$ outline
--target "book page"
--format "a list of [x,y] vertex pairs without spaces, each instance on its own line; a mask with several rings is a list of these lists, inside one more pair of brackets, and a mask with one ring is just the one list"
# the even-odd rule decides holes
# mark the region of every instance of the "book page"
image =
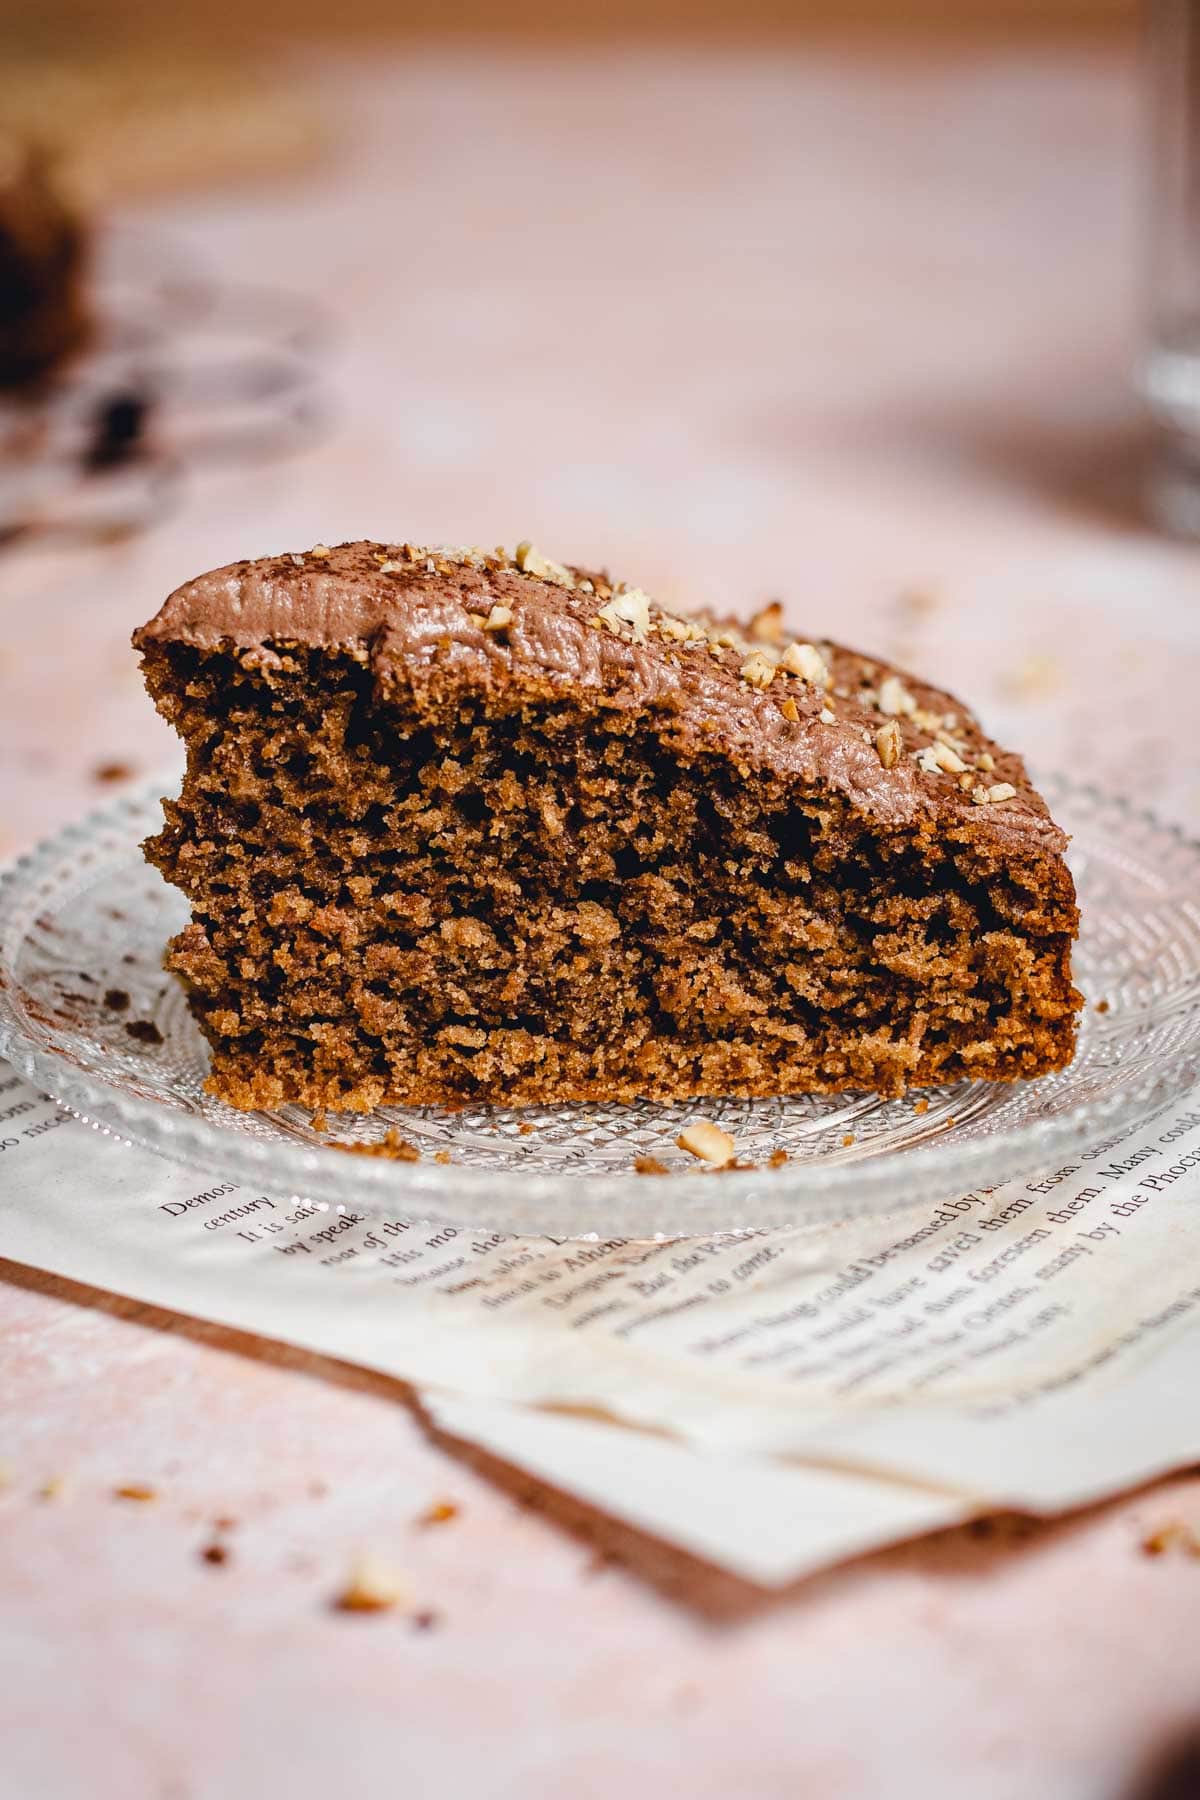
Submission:
[[[0,1077],[0,1254],[181,1311],[294,1342],[401,1376],[430,1392],[435,1411],[452,1397],[592,1412],[684,1441],[731,1466],[763,1461],[903,1484],[906,1502],[933,1493],[948,1516],[995,1504],[1047,1510],[1078,1504],[1200,1456],[1200,1424],[1191,1400],[1200,1334],[1200,1095],[1042,1175],[838,1230],[654,1242],[562,1243],[328,1211],[195,1175],[71,1121],[11,1072]],[[514,1413],[509,1424],[533,1458],[536,1426]]]

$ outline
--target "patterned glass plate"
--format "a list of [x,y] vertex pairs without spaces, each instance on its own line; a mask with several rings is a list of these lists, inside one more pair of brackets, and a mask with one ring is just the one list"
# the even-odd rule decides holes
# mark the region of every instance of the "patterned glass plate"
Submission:
[[[338,1140],[370,1143],[392,1128],[422,1152],[419,1162],[347,1155],[314,1131],[303,1108],[242,1115],[205,1093],[206,1051],[177,986],[160,968],[163,945],[185,918],[185,903],[142,860],[138,842],[159,826],[161,782],[71,827],[10,867],[0,883],[0,1053],[62,1104],[98,1127],[206,1173],[329,1208],[565,1237],[642,1237],[831,1223],[949,1197],[1048,1167],[1165,1105],[1200,1078],[1200,848],[1147,814],[1087,788],[1050,781],[1045,790],[1056,815],[1073,835],[1071,856],[1084,917],[1075,977],[1088,998],[1075,1062],[1063,1073],[1022,1085],[970,1083],[927,1091],[928,1110],[867,1095],[661,1105],[440,1109],[383,1108],[369,1116],[331,1119]],[[685,1121],[708,1116],[733,1134],[743,1169],[704,1170],[674,1144]],[[667,1166],[666,1175],[639,1175],[634,1160],[649,1155]],[[767,1166],[779,1149],[788,1161]]]

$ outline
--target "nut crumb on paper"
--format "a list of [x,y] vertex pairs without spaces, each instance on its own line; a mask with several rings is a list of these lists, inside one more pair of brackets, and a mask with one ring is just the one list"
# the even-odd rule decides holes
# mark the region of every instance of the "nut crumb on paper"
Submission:
[[406,1598],[406,1589],[402,1578],[395,1569],[373,1556],[364,1555],[356,1559],[345,1584],[333,1601],[335,1610],[353,1613],[374,1613],[393,1609]]
[[449,1500],[443,1500],[433,1503],[417,1517],[416,1524],[425,1527],[444,1525],[459,1517],[460,1509],[457,1503]]
[[114,1488],[113,1493],[115,1498],[132,1502],[147,1503],[156,1500],[158,1496],[156,1489],[150,1484],[138,1482],[127,1482]]
[[1170,1553],[1180,1554],[1192,1559],[1200,1559],[1200,1529],[1185,1520],[1171,1519],[1144,1534],[1141,1540],[1141,1548],[1146,1555],[1155,1557]]

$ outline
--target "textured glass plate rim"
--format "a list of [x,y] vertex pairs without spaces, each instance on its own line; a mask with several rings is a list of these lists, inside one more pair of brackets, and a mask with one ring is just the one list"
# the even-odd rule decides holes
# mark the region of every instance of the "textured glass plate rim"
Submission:
[[[984,1136],[958,1139],[952,1127],[934,1143],[828,1162],[792,1161],[778,1169],[676,1171],[650,1180],[629,1169],[571,1173],[359,1158],[350,1177],[343,1151],[276,1139],[268,1141],[129,1093],[75,1068],[62,1053],[42,1048],[27,1036],[11,998],[9,975],[22,940],[11,940],[24,908],[50,873],[100,835],[130,826],[171,787],[171,776],[160,776],[60,830],[0,870],[0,1055],[77,1118],[177,1163],[246,1185],[318,1203],[325,1189],[342,1196],[352,1184],[354,1209],[397,1208],[408,1218],[472,1228],[492,1225],[522,1235],[548,1234],[589,1239],[621,1232],[620,1206],[606,1215],[616,1196],[636,1184],[640,1213],[655,1217],[655,1228],[642,1236],[672,1236],[833,1223],[946,1199],[986,1183],[1018,1178],[1108,1132],[1133,1126],[1187,1091],[1200,1076],[1200,1049],[1178,1057],[1131,1086],[1052,1116],[1006,1127]],[[1059,776],[1040,783],[1052,807],[1088,804],[1121,821],[1149,828],[1200,861],[1200,844],[1176,826],[1124,798]],[[506,1226],[505,1192],[519,1197],[522,1217],[544,1206],[546,1219]]]

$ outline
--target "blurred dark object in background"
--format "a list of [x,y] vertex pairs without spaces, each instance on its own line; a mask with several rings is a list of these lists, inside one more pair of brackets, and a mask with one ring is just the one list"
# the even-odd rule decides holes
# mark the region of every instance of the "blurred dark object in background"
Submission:
[[1169,1749],[1133,1790],[1129,1800],[1200,1800],[1200,1734],[1192,1732]]
[[39,380],[61,365],[88,338],[89,320],[85,286],[89,241],[87,226],[56,179],[51,155],[44,147],[0,131],[0,387],[14,388]]

